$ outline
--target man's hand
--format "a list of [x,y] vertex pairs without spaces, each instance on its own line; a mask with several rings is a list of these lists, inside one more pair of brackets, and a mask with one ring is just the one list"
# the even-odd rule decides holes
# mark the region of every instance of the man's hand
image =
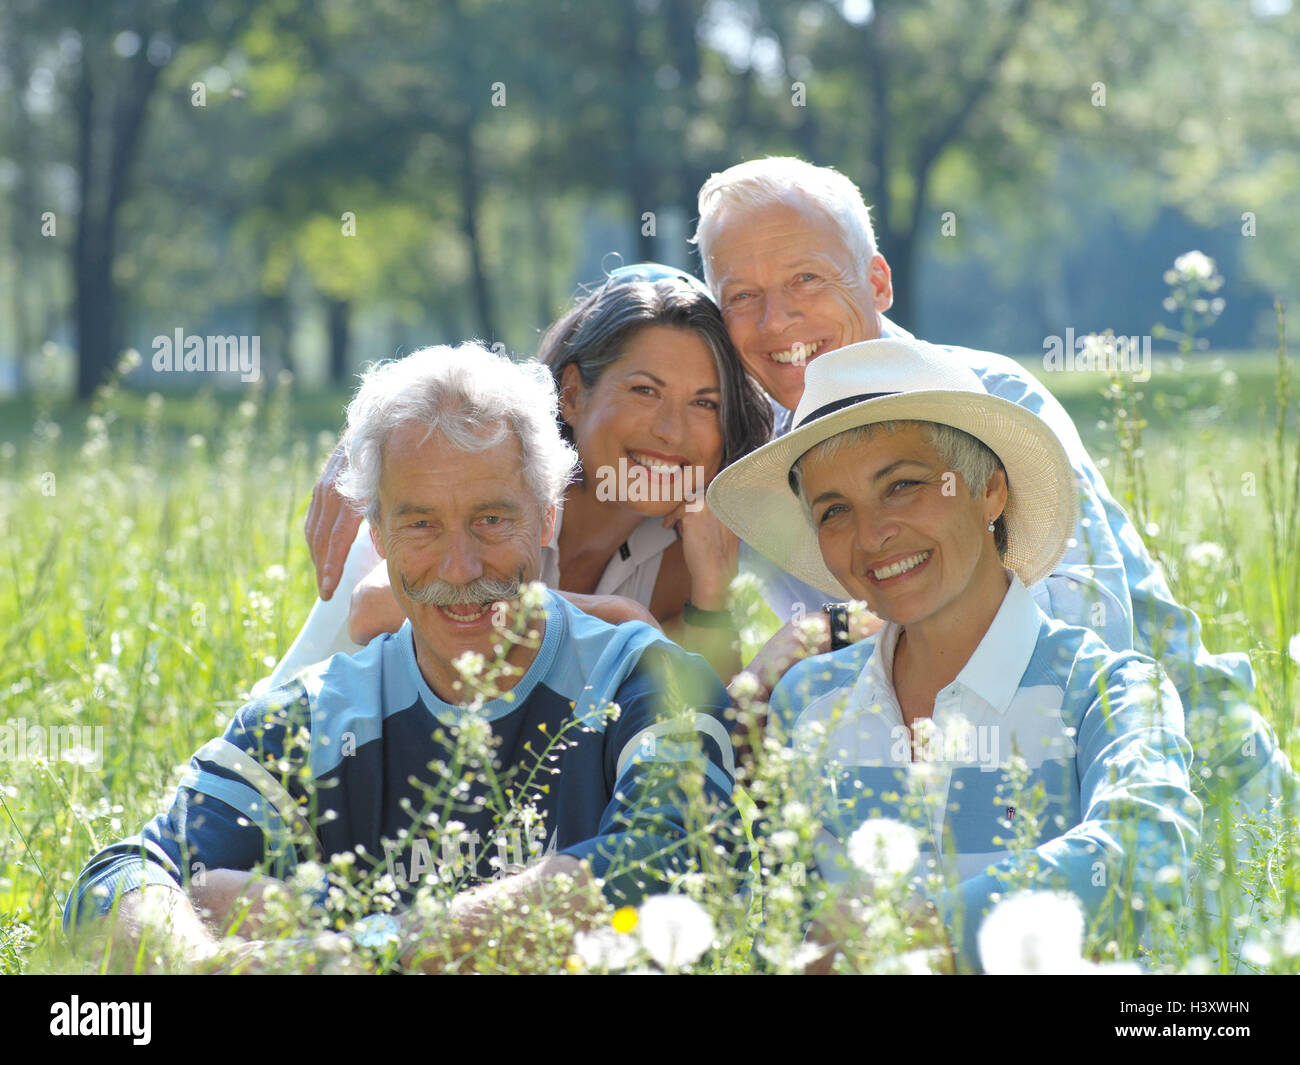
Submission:
[[208,871],[191,882],[189,896],[196,912],[205,917],[209,927],[218,932],[223,932],[234,921],[238,922],[233,931],[242,937],[253,938],[261,931],[264,914],[264,892],[273,883],[284,887],[283,882],[241,870],[217,869]]
[[361,517],[337,492],[336,483],[346,464],[346,455],[340,442],[329,458],[314,489],[304,529],[312,560],[315,566],[319,597],[329,601],[340,578],[347,556],[361,523]]
[[222,950],[221,944],[199,917],[187,895],[180,889],[157,884],[149,884],[122,894],[114,914],[94,920],[78,933],[94,942],[100,971],[113,973],[186,972],[215,965]]
[[[587,865],[569,855],[554,855],[513,876],[465,891],[455,897],[443,919],[426,926],[410,911],[403,919],[403,965],[431,973],[473,970],[485,949],[493,968],[505,961],[513,968],[552,970],[557,959],[552,944],[533,943],[528,936],[537,933],[537,921],[529,922],[529,912],[545,912],[550,924],[567,923],[576,931],[593,927],[606,905]],[[570,946],[566,942],[559,957],[567,955]]]

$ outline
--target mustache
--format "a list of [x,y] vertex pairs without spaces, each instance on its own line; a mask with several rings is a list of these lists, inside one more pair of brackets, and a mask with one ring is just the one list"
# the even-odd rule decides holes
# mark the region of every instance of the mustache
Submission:
[[458,585],[436,579],[416,586],[409,582],[404,573],[400,575],[403,592],[411,601],[424,605],[449,606],[484,603],[502,600],[513,600],[518,598],[523,580],[522,566],[516,579],[482,577],[464,585]]

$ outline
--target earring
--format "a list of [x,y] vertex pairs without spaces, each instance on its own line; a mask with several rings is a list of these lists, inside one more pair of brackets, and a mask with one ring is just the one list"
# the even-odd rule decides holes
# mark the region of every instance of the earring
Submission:
[[995,519],[989,521],[987,529],[990,533],[995,531]]

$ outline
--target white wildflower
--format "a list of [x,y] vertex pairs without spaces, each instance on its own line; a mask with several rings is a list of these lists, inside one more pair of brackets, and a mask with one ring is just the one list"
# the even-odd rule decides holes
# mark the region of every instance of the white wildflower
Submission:
[[847,844],[848,857],[854,866],[862,872],[879,879],[895,879],[911,874],[919,857],[919,847],[916,832],[900,822],[885,818],[875,818],[863,822],[851,835]]
[[1084,914],[1078,899],[1064,892],[1018,892],[999,902],[985,919],[978,932],[978,948],[985,972],[996,975],[1038,975],[1084,972],[1086,968],[1083,959]]
[[1288,646],[1288,653],[1293,661],[1300,663],[1300,633],[1298,633],[1290,639]]
[[799,840],[798,833],[788,829],[782,829],[771,834],[770,842],[774,850],[782,856],[788,856],[798,846]]
[[646,900],[640,908],[637,933],[641,943],[654,961],[664,969],[676,969],[696,962],[712,945],[715,933],[713,920],[700,904],[684,895],[657,895]]
[[578,932],[574,939],[574,950],[588,969],[613,971],[627,968],[636,958],[641,947],[636,937],[622,933],[609,926],[603,926],[591,931]]
[[827,947],[814,942],[802,942],[792,946],[788,944],[759,943],[756,947],[758,954],[772,966],[783,972],[801,972],[809,965],[824,954]]
[[534,581],[525,584],[521,587],[519,595],[520,604],[525,611],[530,612],[542,609],[545,603],[546,586],[540,582]]
[[473,651],[466,651],[453,660],[453,664],[464,682],[468,683],[481,675],[486,667],[486,659],[481,653]]
[[1193,250],[1177,257],[1174,264],[1174,271],[1183,278],[1209,280],[1216,273],[1216,264],[1214,260],[1198,250]]
[[730,693],[737,702],[752,701],[762,689],[757,676],[753,673],[746,670],[740,672],[734,676],[729,687]]
[[1227,551],[1218,543],[1206,541],[1197,543],[1189,547],[1186,552],[1188,561],[1194,564],[1212,568],[1221,566],[1227,561]]

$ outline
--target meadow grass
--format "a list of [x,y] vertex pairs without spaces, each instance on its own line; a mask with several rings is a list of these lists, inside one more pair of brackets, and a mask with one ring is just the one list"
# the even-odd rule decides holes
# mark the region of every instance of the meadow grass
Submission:
[[[328,392],[298,397],[285,380],[230,395],[148,396],[110,385],[88,409],[37,398],[0,404],[0,540],[7,577],[0,599],[0,725],[103,727],[100,758],[89,741],[67,761],[28,753],[0,762],[0,971],[88,971],[96,962],[70,954],[61,931],[61,903],[90,852],[132,833],[167,805],[191,753],[221,730],[290,641],[315,598],[314,577],[301,531],[312,484],[329,450],[346,395]],[[1163,566],[1178,600],[1199,614],[1210,651],[1248,650],[1259,680],[1259,707],[1294,760],[1300,752],[1294,663],[1287,646],[1300,630],[1300,567],[1297,522],[1300,452],[1287,362],[1272,352],[1160,359],[1149,383],[1124,386],[1087,373],[1043,373],[1040,360],[1024,361],[1065,404],[1118,499],[1123,501]],[[798,968],[799,933],[810,889],[799,875],[811,841],[811,824],[792,823],[778,840],[759,839],[757,863],[765,869],[789,869],[766,882],[763,951],[752,952],[753,900],[718,866],[680,885],[711,913],[723,945],[700,964],[718,973]],[[1295,919],[1299,894],[1292,854],[1264,846],[1256,869],[1241,873],[1275,897],[1273,924],[1257,930],[1253,968],[1294,971],[1300,963]],[[1151,969],[1231,970],[1222,930],[1200,924],[1174,937],[1171,924],[1146,961]],[[761,757],[749,793],[798,821],[797,786],[785,761]],[[924,949],[897,927],[880,926],[874,967]],[[775,619],[749,603],[745,635],[752,651],[775,626]],[[548,967],[600,967],[568,957]]]

